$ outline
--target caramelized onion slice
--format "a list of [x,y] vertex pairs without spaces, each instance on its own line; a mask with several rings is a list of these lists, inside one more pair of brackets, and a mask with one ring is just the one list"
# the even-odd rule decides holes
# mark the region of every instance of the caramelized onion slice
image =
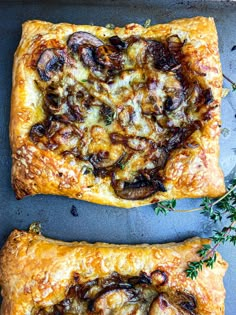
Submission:
[[136,64],[142,68],[145,64],[146,64],[148,55],[147,52],[148,42],[138,36],[130,36],[127,40],[128,46],[126,52],[127,57],[133,66],[137,65]]
[[179,62],[181,58],[181,50],[184,43],[182,43],[178,35],[171,35],[167,40],[168,48],[172,55],[175,57],[176,61],[178,61]]
[[204,89],[202,92],[203,96],[205,100],[204,104],[205,103],[207,105],[211,103],[214,99],[211,88],[206,88],[208,89]]
[[152,284],[154,284],[156,286],[160,286],[164,285],[168,282],[168,278],[167,274],[163,271],[159,270],[156,270],[151,273],[151,278]]
[[40,137],[41,138],[45,135],[46,131],[45,127],[43,123],[37,123],[31,127],[30,133],[29,135],[31,139],[34,143],[36,143],[40,141]]
[[172,111],[176,110],[181,104],[184,98],[183,99],[183,94],[177,94],[172,97],[168,95],[165,101],[164,106],[165,111],[169,112]]
[[104,45],[97,47],[95,51],[95,58],[98,64],[99,64],[104,67],[109,69],[110,70],[117,70],[121,69],[122,63],[122,55],[120,51],[118,49],[111,45]]
[[81,286],[79,292],[79,297],[83,299],[84,299],[88,298],[88,294],[90,290],[92,287],[97,285],[98,283],[98,279],[94,279],[94,280],[89,281],[82,285]]
[[123,281],[122,276],[118,273],[114,271],[114,272],[111,273],[111,275],[105,278],[101,279],[99,279],[99,285],[103,288],[110,286],[115,285],[122,283],[124,283],[124,279]]
[[98,153],[94,154],[92,154],[89,160],[94,167],[98,169],[99,168],[106,168],[110,167],[116,163],[117,161],[118,160],[114,161],[109,158],[109,152],[107,151],[99,151]]
[[184,313],[178,311],[178,310],[175,306],[171,304],[169,300],[168,295],[164,293],[160,293],[152,302],[149,309],[148,315],[184,315]]
[[41,79],[44,81],[48,81],[57,73],[55,72],[61,71],[65,62],[65,52],[62,50],[51,48],[50,49],[46,49],[41,55],[38,60],[37,65],[37,70],[39,74]]
[[139,298],[139,291],[131,286],[130,284],[123,283],[119,283],[121,284],[113,285],[106,287],[97,293],[94,299],[89,302],[88,308],[90,312],[98,312],[104,310],[104,311],[110,309],[120,307],[124,304],[128,302],[133,302],[138,300]]
[[115,144],[126,144],[126,137],[118,133],[112,132],[114,133],[110,133],[110,136],[109,134],[112,143]]
[[198,105],[208,105],[214,101],[214,99],[211,88],[208,88],[204,89],[198,84],[200,83],[195,83],[191,88],[189,93],[188,100],[191,103],[189,104]]
[[118,121],[121,126],[122,127],[126,127],[133,123],[133,119],[135,115],[135,113],[133,107],[129,105],[126,105],[121,111],[118,115]]
[[164,110],[167,112],[173,111],[177,109],[182,103],[185,97],[184,88],[176,75],[170,75],[169,78],[165,84],[164,90],[167,96],[165,101],[164,104]]
[[135,276],[128,279],[128,282],[133,285],[141,284],[150,285],[151,283],[151,277],[149,276],[144,272],[140,272],[140,275],[139,276]]
[[109,38],[109,40],[110,44],[117,48],[117,49],[121,50],[127,48],[128,44],[124,41],[120,39],[121,38],[117,36],[113,36]]
[[157,147],[155,151],[151,153],[150,157],[150,161],[152,161],[155,166],[156,169],[159,170],[163,169],[167,161],[169,155],[166,149],[165,148]]
[[178,127],[174,128],[173,132],[173,136],[169,139],[167,146],[167,149],[170,151],[180,146],[187,138],[191,136],[192,133],[201,128],[201,122],[197,120],[195,121],[194,121],[190,124],[187,126],[182,128]]
[[153,62],[155,68],[162,71],[173,71],[179,64],[172,54],[170,52],[164,45],[164,44],[158,41],[153,40],[149,40],[146,52],[147,56],[149,56],[152,58]]
[[191,294],[187,292],[182,292],[178,291],[176,297],[176,303],[184,310],[188,312],[185,314],[194,315],[195,315],[195,310],[197,306],[197,303],[195,297]]
[[131,149],[137,151],[144,151],[151,148],[153,149],[157,147],[155,142],[151,140],[144,137],[135,136],[131,136],[127,137],[121,134],[115,132],[110,134],[110,138],[112,143],[117,144],[122,144],[129,147]]
[[160,315],[158,314],[167,315],[196,315],[196,314],[195,310],[197,306],[195,298],[191,294],[184,292],[180,292],[176,291],[178,292],[168,294],[166,293],[160,293],[152,302],[150,306],[149,313],[149,315]]
[[103,45],[103,42],[95,36],[90,33],[81,31],[79,31],[70,35],[67,42],[67,46],[74,52],[78,52],[77,51],[80,45],[92,46],[97,47]]
[[60,100],[60,96],[55,93],[52,93],[50,92],[45,95],[45,101],[46,109],[50,111],[52,113],[57,113],[59,112],[61,107]]

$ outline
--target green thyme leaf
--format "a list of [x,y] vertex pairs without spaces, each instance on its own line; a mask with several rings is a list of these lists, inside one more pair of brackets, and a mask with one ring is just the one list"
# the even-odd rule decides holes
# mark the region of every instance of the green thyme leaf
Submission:
[[151,23],[151,19],[150,18],[145,21],[143,26],[145,27],[143,28],[147,28],[150,27]]
[[105,123],[106,125],[110,125],[113,121],[115,117],[115,113],[113,112],[112,114],[108,115],[105,116]]
[[216,261],[216,254],[215,252],[213,256],[209,258],[204,260],[204,262],[208,268],[209,267],[212,269],[214,265],[214,264]]
[[126,163],[120,163],[119,166],[121,170],[124,170]]
[[213,211],[212,207],[212,203],[213,203],[212,199],[211,199],[207,197],[205,197],[204,199],[203,197],[202,203],[199,205],[203,208],[202,209],[201,213],[204,214],[211,215]]
[[176,204],[176,200],[174,199],[167,201],[162,201],[157,203],[155,208],[154,209],[154,210],[157,215],[161,213],[165,215],[167,215],[168,212],[173,211],[175,210]]
[[39,222],[34,222],[30,225],[29,230],[29,232],[35,234],[41,234],[41,223]]
[[108,29],[113,30],[115,27],[115,25],[111,23],[108,23],[108,25],[107,23],[105,27]]
[[222,231],[220,231],[214,230],[214,234],[211,238],[211,239],[215,244],[218,243],[224,243],[226,239],[225,238],[225,232],[223,228]]
[[212,219],[216,224],[217,221],[221,221],[222,219],[222,215],[220,211],[216,210],[210,215],[210,219]]
[[228,220],[230,224],[225,226],[220,230],[214,230],[213,234],[210,238],[213,245],[205,244],[197,253],[200,259],[197,261],[189,262],[186,271],[186,276],[192,279],[195,279],[204,266],[211,268],[213,268],[217,258],[216,251],[219,245],[224,243],[229,242],[236,246],[236,227],[233,225],[236,225],[236,178],[234,178],[229,186],[226,194],[220,198],[215,200],[207,197],[203,198],[199,208],[197,208],[190,210],[176,210],[176,200],[174,199],[167,201],[158,202],[155,207],[154,210],[157,215],[161,213],[165,215],[171,211],[175,211],[182,212],[180,211],[188,212],[200,210],[201,214],[205,215],[210,218],[214,222],[219,222],[223,220]]
[[230,219],[231,222],[235,222],[236,220],[236,210],[235,212],[231,212],[233,213],[226,217],[229,219]]
[[230,134],[230,130],[227,128],[222,128],[221,130],[221,134],[225,137],[226,137]]
[[196,277],[197,278],[199,271],[201,271],[203,266],[203,262],[201,259],[200,261],[192,262],[188,263],[188,268],[186,269],[186,273],[187,277],[191,278],[193,281]]
[[154,209],[155,213],[158,215],[161,213],[165,215],[167,215],[167,214],[169,211],[164,207],[160,206],[156,206]]
[[90,167],[86,165],[83,165],[81,171],[81,172],[83,175],[87,175],[93,173],[93,169]]
[[229,238],[229,242],[233,243],[234,247],[236,244],[236,235],[231,235]]
[[233,92],[236,91],[236,83],[233,81],[228,77],[224,74],[223,73],[223,77],[229,82],[230,82],[232,89]]
[[100,111],[100,113],[104,121],[106,126],[111,124],[115,118],[116,114],[110,106],[106,105],[102,105]]
[[208,244],[204,244],[202,248],[196,253],[198,253],[200,257],[204,257],[211,248],[212,247]]

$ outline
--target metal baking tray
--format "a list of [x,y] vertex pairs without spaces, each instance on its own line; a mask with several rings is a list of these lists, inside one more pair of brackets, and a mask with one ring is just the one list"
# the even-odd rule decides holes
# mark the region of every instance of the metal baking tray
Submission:
[[[13,56],[21,35],[21,24],[28,19],[40,19],[53,22],[69,22],[77,24],[86,24],[105,25],[109,23],[121,26],[131,22],[144,23],[146,19],[150,18],[153,24],[166,22],[179,18],[201,15],[214,17],[218,29],[221,58],[224,73],[236,82],[236,51],[230,51],[236,43],[236,1],[188,1],[128,0],[111,1],[83,0],[79,1],[65,0],[55,1],[0,1],[0,74],[0,190],[0,246],[3,244],[9,234],[14,228],[25,229],[34,221],[41,221],[43,228],[43,235],[68,241],[75,240],[98,241],[120,243],[162,243],[170,241],[180,241],[193,236],[209,237],[215,227],[209,219],[198,213],[173,213],[166,216],[156,216],[153,210],[153,206],[140,207],[127,210],[120,208],[108,207],[71,199],[65,197],[40,195],[26,198],[20,201],[16,201],[10,182],[11,156],[8,133],[10,106],[11,79]],[[220,138],[221,154],[220,162],[228,182],[236,173],[236,93],[231,92],[222,102],[222,128],[226,128]],[[229,263],[229,267],[225,279],[225,284],[227,293],[226,302],[226,315],[236,315],[236,248],[230,245],[220,247],[220,252]],[[177,203],[179,207],[189,209],[198,205],[200,200],[184,200]],[[72,206],[77,207],[77,213],[72,213]],[[229,87],[229,83],[225,82],[225,87]]]

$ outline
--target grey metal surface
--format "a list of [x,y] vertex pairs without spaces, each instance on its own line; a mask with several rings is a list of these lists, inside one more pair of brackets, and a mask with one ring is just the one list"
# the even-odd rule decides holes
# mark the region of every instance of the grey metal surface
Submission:
[[[8,130],[10,106],[11,78],[13,55],[20,38],[22,22],[29,19],[41,19],[53,22],[70,22],[78,24],[86,24],[93,23],[99,25],[110,23],[121,26],[131,22],[144,23],[147,18],[151,18],[153,24],[167,22],[174,19],[199,15],[214,16],[219,35],[219,42],[223,71],[236,82],[236,51],[231,51],[232,46],[236,44],[236,2],[230,2],[208,1],[204,2],[186,1],[139,1],[135,0],[105,1],[62,1],[0,1],[0,124],[0,247],[13,228],[26,229],[32,221],[40,221],[43,226],[43,233],[47,236],[68,241],[72,240],[101,241],[119,243],[161,243],[171,241],[179,241],[196,235],[204,237],[211,235],[212,230],[216,228],[209,220],[198,213],[174,214],[156,217],[152,206],[136,208],[130,210],[101,206],[89,203],[56,196],[40,196],[28,197],[20,201],[16,200],[10,184],[10,171],[11,163]],[[228,95],[222,102],[222,128],[229,129],[229,134],[221,137],[221,164],[227,180],[233,177],[236,173],[236,92]],[[220,248],[220,252],[229,263],[229,267],[225,279],[225,284],[227,292],[226,305],[226,315],[236,315],[236,248],[227,245]],[[185,200],[178,202],[180,208],[192,208],[199,204],[199,200]],[[77,206],[78,216],[72,216],[71,209],[72,205]],[[229,83],[225,83],[225,87],[229,87]]]

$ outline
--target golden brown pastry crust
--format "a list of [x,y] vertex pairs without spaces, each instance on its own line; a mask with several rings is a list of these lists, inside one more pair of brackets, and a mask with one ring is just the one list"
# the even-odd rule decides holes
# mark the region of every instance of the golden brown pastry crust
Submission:
[[[222,90],[222,74],[219,56],[217,34],[213,18],[197,17],[196,18],[177,20],[168,24],[152,26],[146,29],[136,24],[130,24],[123,28],[117,27],[113,30],[95,26],[79,26],[63,23],[57,25],[40,21],[29,21],[23,24],[22,39],[16,52],[14,62],[11,112],[10,135],[13,161],[12,172],[12,182],[18,200],[27,195],[40,194],[51,194],[62,195],[97,203],[128,208],[152,203],[173,198],[190,198],[206,196],[215,197],[222,195],[225,191],[223,174],[218,164],[219,152],[218,142],[220,131],[219,127],[220,121],[220,106]],[[115,35],[126,38],[132,35],[139,35],[146,38],[164,38],[173,34],[179,35],[183,40],[187,39],[188,44],[183,47],[186,62],[191,70],[188,75],[192,80],[196,79],[205,86],[211,88],[214,100],[210,107],[216,106],[211,112],[211,119],[204,122],[204,126],[189,137],[197,145],[194,150],[187,148],[180,148],[173,150],[164,169],[163,174],[164,181],[167,192],[158,192],[143,200],[127,200],[119,198],[114,192],[110,182],[110,178],[101,178],[91,188],[89,182],[81,173],[77,166],[72,164],[70,160],[57,155],[52,151],[43,150],[30,141],[28,134],[31,126],[39,121],[42,117],[42,96],[35,83],[38,74],[31,66],[38,53],[37,48],[42,46],[45,48],[64,43],[69,35],[79,30],[89,32],[101,38]]]
[[223,315],[225,292],[222,279],[227,268],[227,263],[217,253],[217,261],[212,269],[204,267],[195,281],[186,277],[185,270],[188,262],[200,259],[196,253],[203,244],[209,243],[207,239],[193,238],[181,243],[171,243],[160,245],[116,245],[101,243],[90,244],[83,242],[68,243],[49,239],[39,235],[16,230],[11,233],[0,253],[0,284],[2,288],[3,301],[0,315],[28,315],[35,309],[55,304],[64,299],[69,286],[73,284],[73,275],[78,272],[80,283],[100,277],[108,276],[115,271],[122,275],[137,276],[142,271],[148,274],[157,269],[165,271],[168,275],[167,291],[177,291],[188,292],[196,298],[197,302],[196,314],[203,315]]

